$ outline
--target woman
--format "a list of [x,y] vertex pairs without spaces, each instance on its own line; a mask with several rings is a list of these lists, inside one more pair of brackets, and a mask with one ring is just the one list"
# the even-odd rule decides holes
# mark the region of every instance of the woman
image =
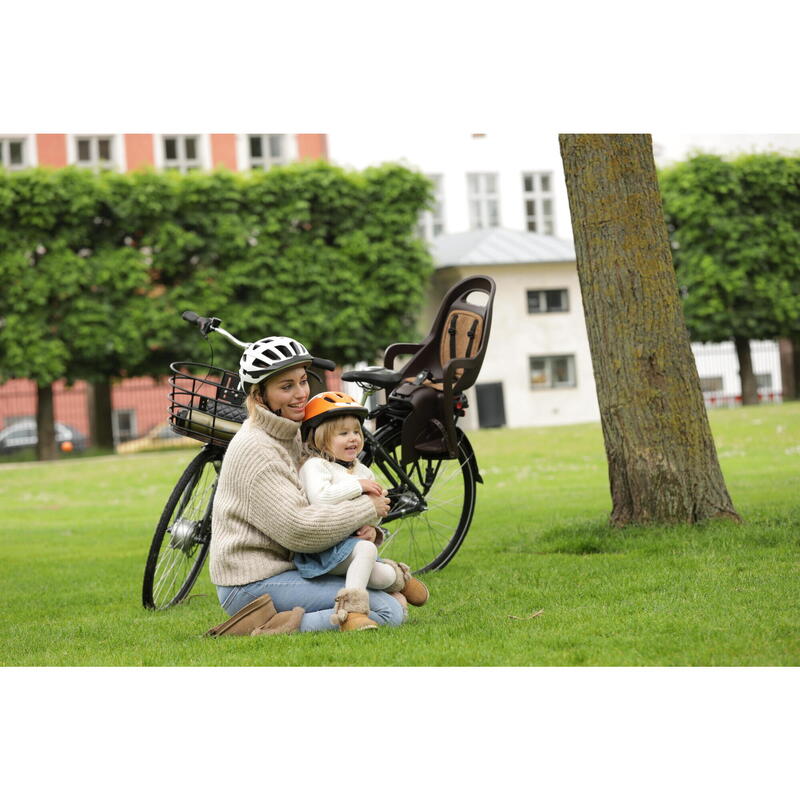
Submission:
[[[248,418],[229,444],[221,469],[213,507],[210,572],[223,608],[233,618],[208,632],[212,635],[235,633],[274,633],[338,629],[330,617],[362,610],[339,607],[335,598],[344,585],[344,577],[329,576],[311,581],[302,578],[293,566],[293,553],[323,551],[357,531],[369,541],[375,534],[369,523],[388,514],[389,503],[384,494],[365,494],[337,505],[309,505],[298,476],[301,457],[300,429],[309,392],[306,369],[313,359],[301,343],[286,337],[269,337],[249,345],[241,359],[239,375],[246,394]],[[369,591],[370,618],[382,625],[400,625],[404,618],[404,607],[398,599],[383,591]]]

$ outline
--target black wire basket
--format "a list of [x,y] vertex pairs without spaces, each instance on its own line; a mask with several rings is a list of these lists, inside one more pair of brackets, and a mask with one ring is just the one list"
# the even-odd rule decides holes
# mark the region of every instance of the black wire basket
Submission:
[[244,404],[245,394],[238,389],[239,381],[238,374],[206,364],[194,362],[175,362],[170,365],[170,426],[177,433],[207,443],[226,446],[248,416]]

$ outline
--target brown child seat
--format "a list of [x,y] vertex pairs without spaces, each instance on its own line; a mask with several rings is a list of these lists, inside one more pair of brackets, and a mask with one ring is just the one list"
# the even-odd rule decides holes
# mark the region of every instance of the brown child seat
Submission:
[[[419,344],[398,343],[388,346],[384,358],[384,366],[391,371],[397,355],[411,354],[412,358],[400,371],[401,381],[389,396],[390,401],[408,401],[413,409],[404,422],[402,434],[402,459],[405,464],[413,460],[415,452],[442,455],[452,458],[456,456],[455,400],[458,395],[473,385],[478,378],[488,343],[496,284],[489,276],[478,275],[464,279],[450,289],[441,304],[428,336]],[[474,304],[475,294],[485,295],[485,305]]]

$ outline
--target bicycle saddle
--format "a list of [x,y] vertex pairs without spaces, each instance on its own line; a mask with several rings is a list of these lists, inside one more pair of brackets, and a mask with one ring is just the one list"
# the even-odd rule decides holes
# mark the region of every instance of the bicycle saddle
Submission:
[[360,385],[376,386],[383,389],[388,389],[392,388],[402,381],[402,373],[390,370],[384,367],[378,366],[374,366],[358,370],[344,372],[341,376],[342,380],[349,382],[354,382]]

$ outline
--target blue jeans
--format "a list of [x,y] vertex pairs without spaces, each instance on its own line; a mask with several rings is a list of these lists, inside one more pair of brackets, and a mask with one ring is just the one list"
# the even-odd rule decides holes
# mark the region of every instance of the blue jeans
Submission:
[[[345,586],[345,577],[325,575],[312,579],[305,579],[295,570],[289,570],[278,575],[241,586],[216,586],[218,597],[225,612],[231,616],[253,600],[264,594],[270,594],[277,612],[289,610],[300,605],[306,611],[300,627],[300,632],[334,630],[338,628],[330,621],[337,592]],[[403,608],[397,600],[384,591],[368,590],[370,607],[370,618],[380,625],[399,626],[404,620]]]

